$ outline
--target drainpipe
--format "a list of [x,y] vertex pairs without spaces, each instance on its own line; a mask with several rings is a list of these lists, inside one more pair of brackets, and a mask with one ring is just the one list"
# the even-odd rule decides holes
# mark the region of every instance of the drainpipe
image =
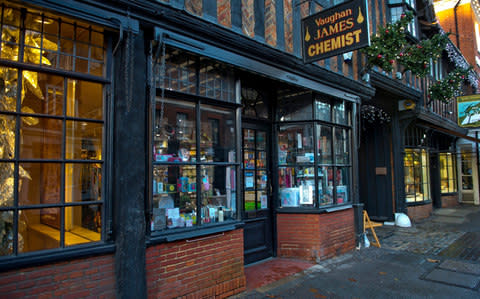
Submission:
[[454,15],[455,29],[457,45],[457,48],[460,49],[460,37],[458,29],[458,22],[457,13],[457,9],[459,5],[462,0],[458,0],[455,6],[454,7]]

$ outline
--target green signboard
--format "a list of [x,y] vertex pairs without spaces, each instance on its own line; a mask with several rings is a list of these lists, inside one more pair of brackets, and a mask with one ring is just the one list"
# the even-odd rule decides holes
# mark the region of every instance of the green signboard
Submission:
[[475,95],[463,96],[457,97],[457,113],[458,125],[461,127],[480,127],[480,95]]
[[370,39],[368,21],[368,13],[366,4],[366,0],[353,0],[322,11],[303,19],[302,24],[303,56],[305,63],[316,61],[343,53],[352,51],[370,45]]

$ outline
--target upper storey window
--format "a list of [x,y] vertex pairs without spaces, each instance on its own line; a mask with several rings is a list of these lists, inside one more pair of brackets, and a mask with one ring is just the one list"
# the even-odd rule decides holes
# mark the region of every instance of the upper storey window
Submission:
[[406,29],[412,37],[418,38],[418,28],[417,24],[416,5],[415,0],[389,0],[388,3],[390,15],[390,22],[394,23],[400,19],[402,14],[408,11],[413,12],[414,17],[412,21]]

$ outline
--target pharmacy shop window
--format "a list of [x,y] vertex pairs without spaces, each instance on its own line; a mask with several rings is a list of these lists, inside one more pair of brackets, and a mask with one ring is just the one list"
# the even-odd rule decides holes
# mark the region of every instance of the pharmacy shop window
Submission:
[[[351,158],[351,103],[329,97],[310,94],[299,93],[279,98],[279,108],[276,119],[280,120],[277,127],[278,165],[278,188],[280,208],[305,208],[316,209],[351,203],[351,175],[352,171]],[[289,105],[293,100],[297,105]],[[297,95],[299,100],[295,101]]]
[[105,75],[106,55],[106,36],[103,29],[75,20],[3,4],[1,8],[1,38],[0,59],[9,61],[8,65],[0,65],[1,98],[0,107],[0,259],[30,253],[67,248],[75,249],[79,245],[99,243],[105,240],[106,223],[105,166],[106,105],[105,98],[107,80]]
[[171,48],[166,47],[163,51],[164,58],[158,58],[154,67],[157,92],[153,105],[152,120],[152,189],[150,229],[152,233],[161,233],[178,232],[222,224],[237,219],[237,176],[239,164],[237,160],[237,125],[236,114],[239,105],[234,104],[235,98],[233,72],[225,65]]

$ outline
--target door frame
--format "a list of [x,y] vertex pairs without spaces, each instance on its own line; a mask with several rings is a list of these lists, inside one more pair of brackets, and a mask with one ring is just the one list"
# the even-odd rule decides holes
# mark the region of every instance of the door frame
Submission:
[[[274,212],[276,207],[273,189],[274,170],[273,168],[274,164],[273,145],[274,139],[272,134],[273,130],[273,124],[267,121],[251,120],[246,119],[242,120],[241,133],[241,155],[242,159],[241,164],[241,188],[242,220],[246,226],[260,220],[266,220],[269,227],[264,230],[266,242],[270,242],[270,245],[267,244],[266,249],[269,253],[266,257],[260,254],[257,256],[263,256],[260,258],[255,258],[255,250],[248,254],[252,254],[252,261],[247,260],[244,250],[245,265],[270,257],[276,256],[276,227],[275,214]],[[257,211],[266,211],[264,210],[255,210],[255,214],[249,217],[249,213],[245,209],[245,200],[244,161],[243,130],[245,129],[260,130],[265,131],[267,137],[266,152],[267,163],[266,168],[269,179],[267,185],[268,198],[267,196],[268,206],[267,215],[263,215],[263,213]],[[246,237],[244,234],[244,245],[246,245]],[[256,250],[259,252],[262,250]]]

